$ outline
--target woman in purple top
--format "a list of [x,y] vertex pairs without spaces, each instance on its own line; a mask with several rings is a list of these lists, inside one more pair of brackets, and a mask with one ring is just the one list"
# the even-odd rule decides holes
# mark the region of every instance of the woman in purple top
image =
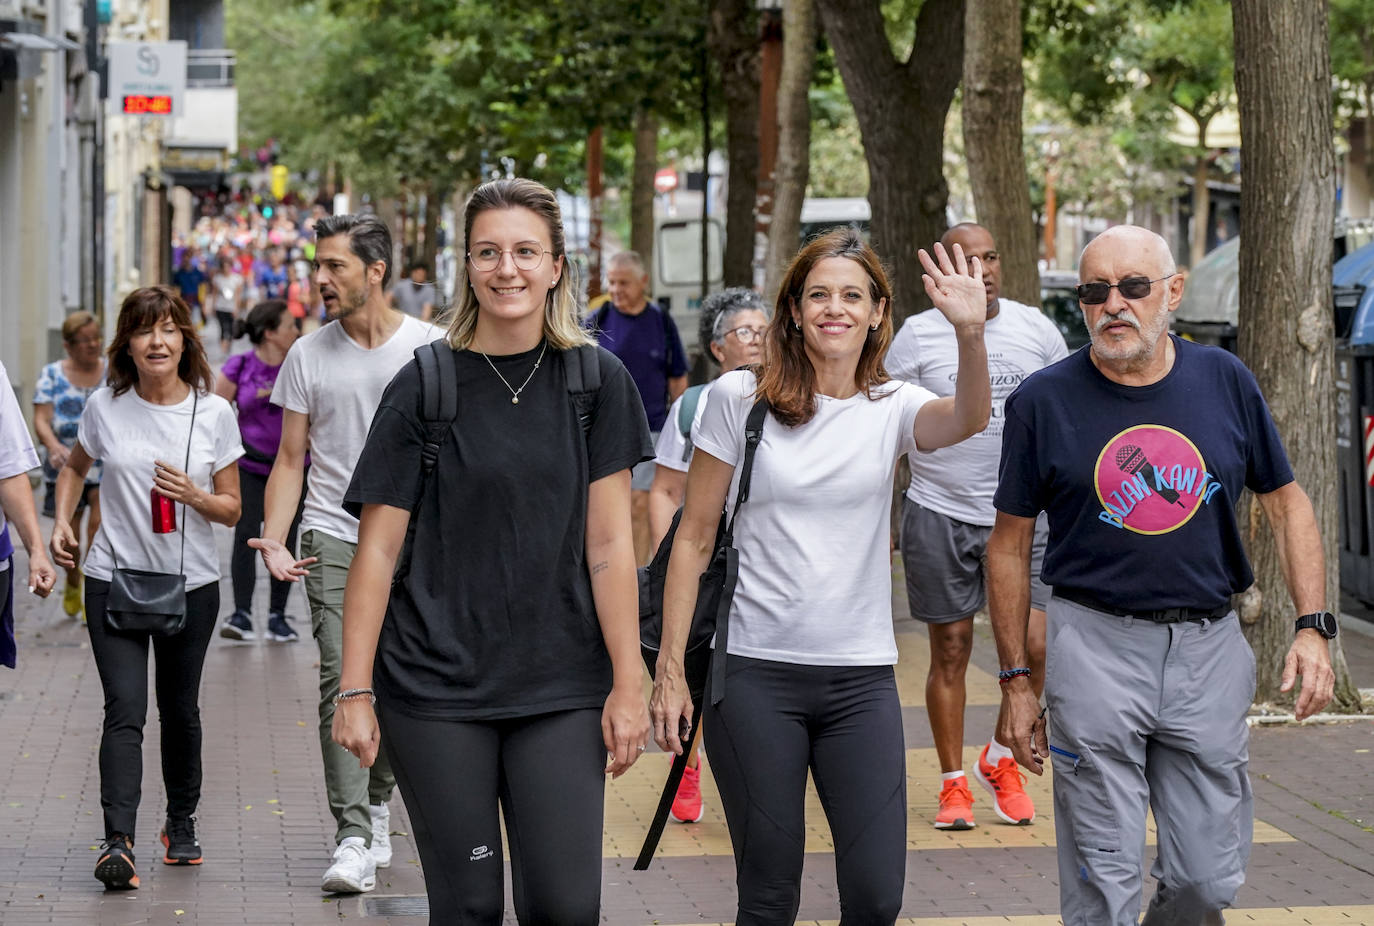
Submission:
[[[270,395],[287,352],[298,336],[298,322],[293,318],[285,301],[274,299],[258,303],[245,317],[234,322],[233,337],[249,336],[253,350],[232,356],[223,364],[215,391],[235,405],[245,454],[239,461],[243,512],[237,524],[231,558],[231,572],[235,610],[221,625],[220,636],[248,642],[255,638],[251,617],[257,555],[246,543],[261,533],[266,485],[280,443],[283,409],[270,403]],[[271,578],[269,616],[265,639],[277,642],[292,642],[300,639],[284,614],[291,583]],[[288,546],[294,548],[300,516],[299,508],[289,533]]]

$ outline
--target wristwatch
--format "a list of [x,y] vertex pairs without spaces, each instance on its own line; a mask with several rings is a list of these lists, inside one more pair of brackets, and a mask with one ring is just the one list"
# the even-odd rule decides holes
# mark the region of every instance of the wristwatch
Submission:
[[1295,623],[1295,632],[1309,628],[1316,629],[1325,639],[1329,640],[1337,637],[1338,625],[1335,617],[1330,611],[1320,611],[1298,617]]

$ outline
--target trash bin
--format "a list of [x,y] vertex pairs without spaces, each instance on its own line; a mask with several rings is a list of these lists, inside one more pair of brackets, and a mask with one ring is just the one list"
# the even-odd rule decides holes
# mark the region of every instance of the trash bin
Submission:
[[1334,379],[1336,391],[1336,416],[1339,494],[1339,549],[1342,591],[1368,604],[1374,605],[1374,284],[1374,244],[1345,255],[1333,268],[1333,303],[1336,340]]
[[1239,238],[1234,238],[1207,254],[1189,273],[1184,294],[1172,322],[1174,332],[1190,340],[1221,347],[1233,353],[1237,346],[1237,324],[1239,311],[1238,280]]

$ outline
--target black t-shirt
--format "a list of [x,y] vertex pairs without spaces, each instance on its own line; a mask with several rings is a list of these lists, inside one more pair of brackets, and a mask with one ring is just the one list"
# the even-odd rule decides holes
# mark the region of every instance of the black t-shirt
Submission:
[[1171,370],[1161,381],[1144,387],[1125,387],[1106,378],[1092,364],[1087,347],[1026,379],[1007,400],[999,482],[994,501],[997,510],[1025,518],[1047,511],[1049,537],[1042,580],[1057,589],[1082,592],[1115,607],[1131,610],[1219,606],[1254,582],[1236,521],[1235,505],[1244,486],[1257,493],[1269,493],[1293,481],[1291,468],[1262,394],[1251,372],[1230,353],[1173,337],[1177,357]]
[[[598,350],[602,382],[585,439],[565,379],[563,353],[550,350],[514,405],[509,391],[480,353],[456,352],[458,415],[417,506],[425,431],[420,408],[420,373],[414,360],[399,371],[382,398],[343,505],[357,513],[363,504],[378,503],[413,511],[415,537],[409,573],[392,591],[376,654],[373,685],[397,710],[422,718],[474,720],[526,716],[553,711],[602,706],[612,683],[611,666],[594,607],[585,554],[588,484],[653,456],[645,416],[636,387],[621,363],[605,349]],[[516,389],[531,374],[539,348],[526,353],[490,359]]]

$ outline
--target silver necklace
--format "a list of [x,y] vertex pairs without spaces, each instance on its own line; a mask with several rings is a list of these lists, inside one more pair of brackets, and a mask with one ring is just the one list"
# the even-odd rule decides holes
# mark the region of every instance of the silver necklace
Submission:
[[479,351],[492,369],[511,393],[511,404],[518,404],[520,394],[529,383],[542,362],[547,345],[547,341],[545,341],[532,370],[518,389],[513,389],[505,378],[495,366],[488,355]]

